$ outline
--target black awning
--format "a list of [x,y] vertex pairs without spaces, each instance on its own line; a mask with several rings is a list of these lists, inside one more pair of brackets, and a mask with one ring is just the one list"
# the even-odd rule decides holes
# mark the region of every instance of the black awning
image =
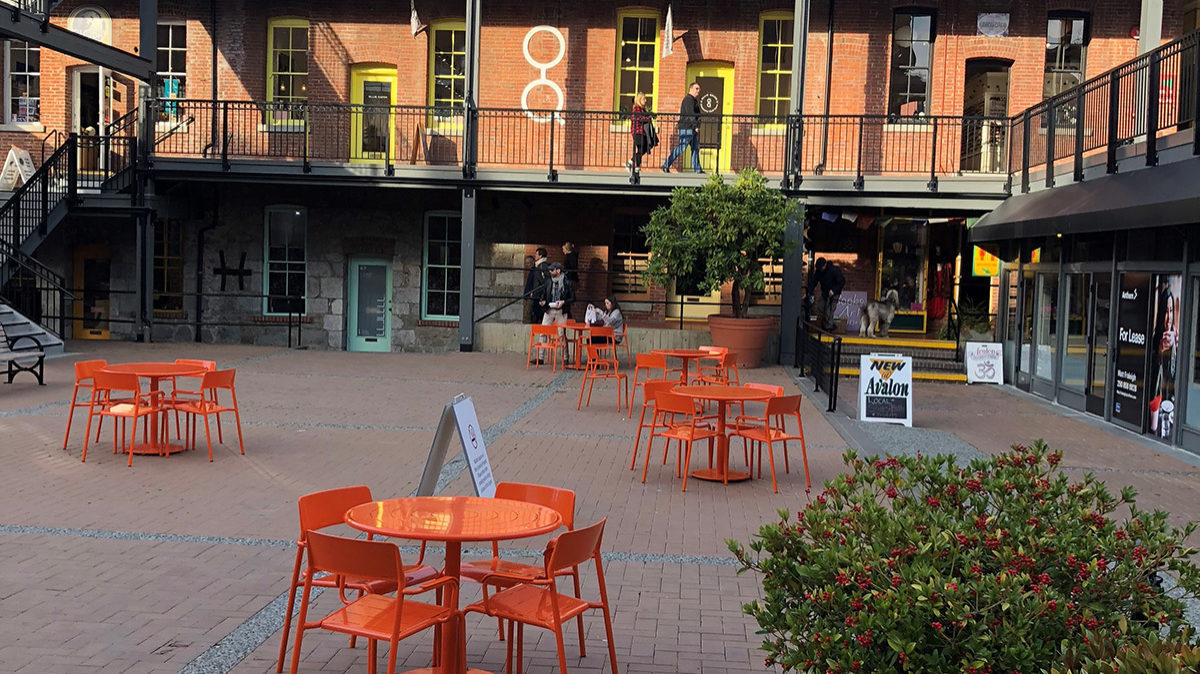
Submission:
[[968,232],[972,243],[1052,236],[1056,234],[1070,234],[1200,223],[1200,157],[1123,174],[1109,175],[1096,179],[1011,197],[976,222]]

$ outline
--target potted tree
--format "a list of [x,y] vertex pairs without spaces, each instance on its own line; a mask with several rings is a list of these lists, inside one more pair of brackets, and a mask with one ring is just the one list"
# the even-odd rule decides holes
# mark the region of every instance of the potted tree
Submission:
[[727,183],[716,173],[700,188],[675,187],[669,203],[656,209],[643,229],[651,258],[643,275],[649,281],[665,288],[673,278],[686,277],[700,278],[700,292],[711,293],[730,283],[732,312],[709,315],[708,321],[714,344],[735,351],[739,367],[758,367],[768,338],[775,324],[774,317],[749,317],[748,312],[751,292],[766,287],[761,259],[781,256],[786,249],[785,230],[787,219],[799,216],[800,204],[768,186],[765,178],[753,168],[738,172],[735,182]]

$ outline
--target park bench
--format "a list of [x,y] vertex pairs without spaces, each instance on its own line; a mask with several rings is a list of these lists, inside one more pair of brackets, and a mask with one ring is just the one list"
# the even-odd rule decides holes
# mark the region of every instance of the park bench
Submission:
[[[45,356],[40,342],[33,335],[21,335],[10,337],[5,333],[4,325],[0,324],[0,361],[7,364],[7,383],[11,383],[16,375],[21,372],[29,372],[37,378],[39,385],[44,385],[43,377],[44,373],[44,360]],[[36,362],[30,363],[34,358]]]

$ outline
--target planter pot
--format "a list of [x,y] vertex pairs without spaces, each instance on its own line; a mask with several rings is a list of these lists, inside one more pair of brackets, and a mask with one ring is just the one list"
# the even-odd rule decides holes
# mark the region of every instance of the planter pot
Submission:
[[731,353],[735,353],[738,368],[755,368],[760,366],[769,335],[775,330],[775,319],[771,317],[734,318],[727,315],[713,314],[708,316],[708,323],[714,345],[728,348]]

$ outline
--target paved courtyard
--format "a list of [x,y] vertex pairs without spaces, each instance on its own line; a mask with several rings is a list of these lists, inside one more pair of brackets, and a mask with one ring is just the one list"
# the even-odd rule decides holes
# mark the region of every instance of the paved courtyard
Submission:
[[[741,605],[758,597],[758,578],[736,574],[723,540],[745,539],[780,508],[797,509],[807,500],[797,451],[776,495],[764,479],[726,486],[690,480],[685,494],[657,451],[645,484],[628,468],[637,422],[616,413],[612,385],[598,385],[590,407],[575,411],[580,375],[525,370],[523,358],[509,354],[356,354],[224,345],[97,343],[74,342],[71,355],[47,361],[47,387],[38,387],[26,376],[0,391],[0,672],[274,672],[297,528],[295,499],[302,494],[341,485],[367,484],[377,497],[406,496],[416,489],[442,405],[462,391],[474,399],[497,480],[537,482],[575,489],[579,525],[608,517],[604,547],[618,658],[624,672],[764,672],[754,624],[741,615]],[[803,409],[814,486],[837,473],[846,446],[971,453],[1000,451],[1009,443],[1043,437],[1065,451],[1070,470],[1094,470],[1115,485],[1135,484],[1145,505],[1170,508],[1177,523],[1200,517],[1200,470],[1182,457],[1004,390],[944,385],[919,386],[916,430],[866,428],[840,411],[827,417],[808,401]],[[241,457],[231,425],[211,464],[202,450],[167,457],[136,457],[132,469],[112,453],[109,430],[81,464],[85,412],[78,412],[67,453],[61,450],[74,361],[94,357],[116,362],[203,357],[236,369],[247,453]],[[366,648],[349,649],[342,637],[314,630],[304,639],[301,672],[366,672]],[[493,621],[469,617],[467,659],[473,667],[502,672],[504,652]],[[605,634],[599,617],[585,621],[587,656],[581,659],[573,632],[566,635],[571,672],[606,670]],[[553,636],[532,628],[526,632],[526,672],[557,671]],[[424,635],[401,642],[401,669],[427,666],[433,645]],[[743,372],[743,379],[782,384],[791,392],[802,391],[783,367]],[[445,494],[472,493],[461,460],[444,468]],[[504,544],[513,557],[538,559],[547,537]],[[314,610],[331,610],[338,598],[325,592]],[[463,602],[475,601],[479,590],[464,583]],[[586,570],[584,593],[595,592],[594,574]]]

